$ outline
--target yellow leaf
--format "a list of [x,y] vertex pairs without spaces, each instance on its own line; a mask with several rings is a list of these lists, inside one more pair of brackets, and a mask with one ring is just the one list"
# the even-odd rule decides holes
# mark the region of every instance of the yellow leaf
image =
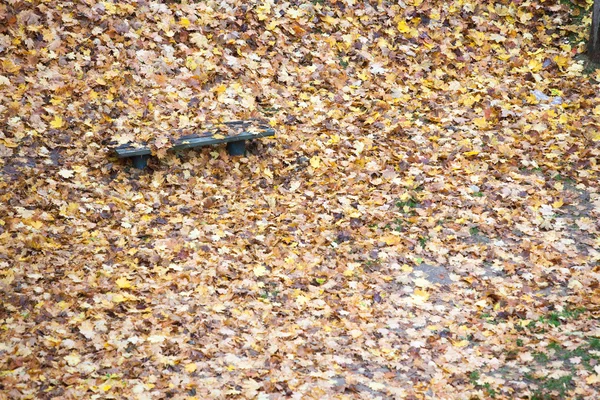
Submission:
[[384,237],[381,240],[389,246],[394,245],[401,243],[401,239],[399,236],[393,235],[388,235]]
[[224,84],[222,84],[214,88],[214,92],[218,94],[224,93],[227,88]]
[[557,209],[563,206],[564,202],[562,198],[556,201],[552,204],[553,208]]
[[402,33],[406,33],[410,32],[410,28],[404,19],[403,19],[398,22],[397,27],[398,31]]
[[566,114],[561,114],[558,120],[558,121],[560,124],[564,124],[568,123],[569,119],[569,116]]
[[106,1],[102,1],[104,2],[101,2],[105,9],[109,14],[114,14],[118,12],[117,7],[114,3]]
[[481,152],[477,151],[470,151],[468,152],[464,152],[463,154],[468,157],[477,155]]
[[320,158],[316,156],[314,156],[310,159],[310,163],[311,165],[314,169],[318,169],[320,165]]
[[417,288],[414,292],[412,298],[413,296],[413,300],[417,303],[423,303],[427,301],[430,295],[429,294],[426,290]]
[[51,126],[56,129],[63,127],[64,123],[63,118],[57,115],[56,115],[52,121],[50,123]]
[[224,139],[225,137],[224,135],[220,134],[214,134],[212,137],[216,139]]
[[591,375],[586,378],[586,383],[590,385],[596,385],[594,384],[600,383],[600,375],[596,374],[592,374],[594,375]]
[[106,392],[110,390],[112,387],[112,386],[109,382],[105,383],[99,387],[102,391]]
[[197,369],[197,364],[195,363],[190,363],[186,365],[185,364],[185,368],[184,366],[186,372],[191,373],[195,372]]
[[339,135],[332,135],[327,144],[336,144],[340,142],[340,138]]
[[369,80],[369,75],[365,72],[359,72],[361,73],[357,73],[357,75],[361,80],[365,81]]
[[11,148],[15,148],[19,146],[18,143],[15,142],[9,138],[2,138],[4,139],[0,139],[0,144],[2,144],[6,147]]
[[525,24],[533,18],[533,14],[531,13],[525,13],[519,12],[518,15],[521,23]]
[[463,340],[459,341],[452,341],[452,343],[455,347],[459,347],[460,348],[465,347],[469,345],[469,341],[467,340]]
[[68,211],[69,215],[73,215],[76,214],[79,209],[79,203],[75,202],[70,202],[67,207],[66,210]]
[[[43,222],[39,220],[29,220],[25,221],[22,221],[35,229],[39,229],[43,226]],[[2,225],[1,222],[0,225]]]
[[116,280],[116,282],[117,286],[121,289],[128,289],[132,287],[131,283],[130,283],[126,277],[122,277]]
[[183,16],[179,22],[179,23],[182,27],[187,28],[190,26],[190,22],[188,18],[184,17]]
[[587,135],[590,140],[595,141],[600,141],[600,131],[598,131],[594,130],[593,132],[588,135]]
[[328,24],[333,25],[337,24],[338,21],[339,20],[335,18],[327,15],[325,16],[320,17],[322,21]]
[[126,301],[125,297],[123,295],[119,294],[114,294],[112,297],[112,301],[116,303],[120,303]]
[[487,127],[488,125],[487,120],[484,118],[486,117],[481,117],[473,119],[473,123],[479,128],[482,129]]
[[259,20],[262,21],[270,17],[268,15],[271,11],[271,7],[270,3],[265,2],[263,5],[256,7],[255,11]]
[[198,66],[198,65],[193,57],[189,56],[188,56],[185,64],[187,68],[191,71],[195,70]]
[[542,64],[539,60],[533,59],[529,61],[528,65],[529,69],[533,72],[538,72],[542,69],[543,65]]
[[560,68],[562,69],[568,66],[570,58],[560,55],[556,55],[553,60],[554,60],[559,67]]
[[372,124],[376,121],[377,121],[380,116],[380,114],[381,113],[377,112],[367,118],[365,121],[365,124]]

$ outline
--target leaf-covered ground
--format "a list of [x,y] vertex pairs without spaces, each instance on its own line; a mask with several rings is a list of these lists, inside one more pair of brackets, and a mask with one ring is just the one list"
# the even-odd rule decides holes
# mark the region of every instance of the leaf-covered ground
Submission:
[[[581,59],[590,18],[586,2],[562,4],[556,1],[390,1],[238,2],[73,1],[65,2],[7,0],[0,6],[0,399],[135,398],[139,399],[276,398],[513,399],[596,398],[600,383],[600,296],[599,77]],[[246,118],[265,118],[277,131],[277,137],[254,144],[245,158],[230,158],[222,145],[178,154],[166,153],[172,140],[210,124]],[[158,156],[143,173],[116,159],[110,149],[128,141],[147,142]]]

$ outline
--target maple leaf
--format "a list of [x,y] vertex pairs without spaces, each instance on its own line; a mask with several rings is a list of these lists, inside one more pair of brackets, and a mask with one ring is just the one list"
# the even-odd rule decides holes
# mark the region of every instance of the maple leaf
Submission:
[[66,179],[72,178],[74,176],[75,172],[76,171],[65,169],[61,169],[58,173],[60,176]]
[[415,289],[412,298],[415,304],[423,304],[429,299],[430,295],[426,290],[419,289]]
[[179,23],[182,27],[187,28],[190,26],[190,20],[186,17],[182,17],[179,22]]
[[99,389],[104,392],[108,392],[114,386],[110,383],[108,382],[99,386]]
[[298,181],[295,181],[291,182],[289,189],[290,192],[295,192],[301,185],[302,184]]
[[148,342],[155,344],[162,343],[166,340],[166,337],[163,335],[152,335],[147,338]]
[[386,388],[386,385],[378,382],[369,382],[368,386],[373,390],[378,391],[382,390]]
[[121,289],[128,289],[132,288],[131,282],[125,277],[121,277],[116,280],[116,282],[117,286]]
[[320,163],[321,161],[319,157],[315,156],[311,158],[310,161],[311,166],[315,169],[317,169],[320,167]]
[[402,19],[398,22],[397,27],[398,31],[401,33],[406,33],[410,32],[410,28],[404,19]]
[[79,329],[80,333],[88,339],[92,339],[96,334],[93,324],[88,320],[85,320],[80,324]]
[[262,265],[258,265],[252,269],[255,276],[259,277],[263,276],[267,274],[267,272],[266,268]]
[[383,68],[382,64],[378,63],[374,63],[370,66],[369,70],[371,73],[376,74],[384,74],[386,73],[386,69]]
[[586,383],[590,385],[596,385],[600,383],[600,375],[598,374],[591,374],[593,375],[589,375],[586,379]]
[[184,368],[186,372],[191,373],[195,372],[197,369],[197,364],[195,363],[188,363],[190,364],[186,364]]
[[64,122],[61,116],[56,115],[50,123],[51,126],[56,129],[62,128],[64,126]]
[[74,366],[78,365],[81,361],[81,358],[79,354],[76,353],[72,353],[67,356],[64,357],[65,361],[67,361],[68,365],[70,366]]

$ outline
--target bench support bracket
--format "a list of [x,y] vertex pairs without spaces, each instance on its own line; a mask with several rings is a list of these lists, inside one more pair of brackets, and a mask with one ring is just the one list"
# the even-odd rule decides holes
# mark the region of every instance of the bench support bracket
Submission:
[[132,163],[134,168],[138,169],[142,169],[146,168],[148,160],[150,157],[150,155],[139,155],[131,157]]
[[245,141],[237,141],[235,142],[231,142],[227,143],[227,150],[229,155],[232,156],[241,156],[245,155]]

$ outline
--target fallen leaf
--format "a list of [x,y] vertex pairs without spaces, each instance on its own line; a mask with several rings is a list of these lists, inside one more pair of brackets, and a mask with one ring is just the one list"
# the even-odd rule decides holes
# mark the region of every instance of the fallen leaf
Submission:
[[58,173],[60,176],[66,179],[72,178],[73,177],[75,172],[72,170],[65,169],[61,169]]
[[51,126],[56,129],[62,128],[64,126],[64,122],[61,116],[56,115],[52,121],[50,123]]
[[78,365],[81,361],[81,358],[79,354],[75,353],[72,353],[64,357],[65,361],[67,361],[68,365],[70,366],[74,366]]
[[188,363],[190,364],[186,364],[184,368],[186,372],[191,373],[195,372],[197,369],[197,364],[195,363]]
[[133,287],[126,277],[121,277],[116,280],[116,282],[117,286],[121,289],[129,289]]
[[267,269],[262,265],[258,265],[254,267],[253,270],[255,276],[259,277],[263,276],[267,274]]
[[320,163],[321,161],[319,157],[315,156],[311,158],[310,161],[311,166],[315,169],[317,169],[320,167]]

